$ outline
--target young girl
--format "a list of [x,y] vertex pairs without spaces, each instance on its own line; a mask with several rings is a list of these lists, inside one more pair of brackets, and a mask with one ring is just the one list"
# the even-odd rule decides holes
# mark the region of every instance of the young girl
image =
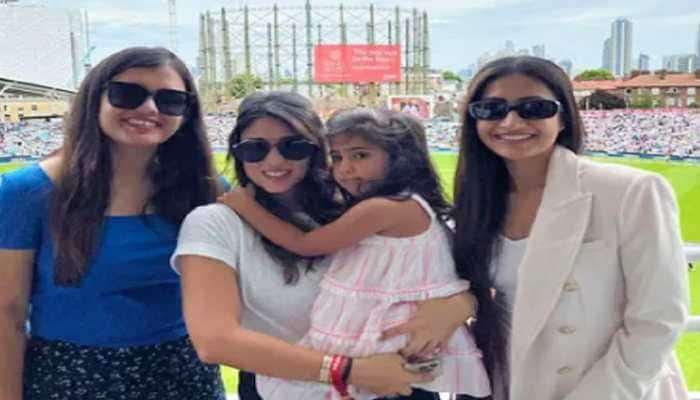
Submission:
[[[332,262],[321,283],[321,290],[312,310],[310,330],[300,343],[319,350],[351,357],[362,357],[371,354],[395,352],[407,346],[406,334],[382,341],[382,331],[409,320],[415,311],[417,301],[448,296],[468,290],[470,283],[456,278],[448,231],[443,222],[449,207],[442,194],[437,176],[430,161],[422,127],[412,117],[393,111],[365,109],[355,109],[338,112],[328,121],[334,177],[352,206],[344,215],[335,221],[306,233],[274,216],[255,201],[249,190],[238,188],[221,199],[271,241],[296,253],[307,256],[333,253]],[[441,372],[432,383],[420,387],[433,391],[459,393],[482,397],[490,394],[488,379],[481,361],[481,355],[467,329],[458,330],[446,343],[429,343],[404,355],[411,361],[436,355],[433,349],[440,348]],[[260,376],[257,388],[264,399],[308,399],[337,398],[345,392],[344,379],[329,378],[336,390],[314,383],[293,382]],[[369,399],[375,396],[349,388],[355,399]]]

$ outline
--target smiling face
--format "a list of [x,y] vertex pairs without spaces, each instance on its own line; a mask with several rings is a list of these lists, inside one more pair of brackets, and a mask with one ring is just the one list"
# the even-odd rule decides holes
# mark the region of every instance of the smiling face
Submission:
[[[182,116],[173,116],[160,114],[152,97],[148,97],[141,105],[134,109],[126,109],[113,106],[109,101],[105,91],[102,95],[99,114],[99,125],[103,133],[111,139],[113,145],[129,147],[150,147],[154,148],[168,140],[182,124],[184,119]],[[131,83],[140,85],[152,93],[159,89],[172,89],[185,91],[185,83],[178,73],[171,67],[164,66],[155,68],[131,68],[113,77],[111,81]]]
[[263,117],[256,120],[242,132],[241,141],[253,139],[261,139],[267,141],[272,147],[264,159],[257,162],[243,162],[243,169],[248,178],[259,187],[272,194],[285,194],[294,188],[297,184],[303,180],[308,170],[309,158],[297,161],[285,159],[279,152],[275,145],[284,138],[298,135],[285,124],[273,118]]
[[[546,161],[553,150],[557,138],[563,127],[559,113],[545,119],[522,119],[515,110],[511,110],[504,119],[496,120],[478,120],[476,124],[479,138],[489,149],[508,162],[513,162],[529,160],[539,160]],[[520,74],[515,74],[498,78],[486,86],[481,100],[500,99],[511,103],[531,99],[542,99],[557,100],[554,95],[542,82]]]
[[371,186],[384,180],[388,174],[389,160],[387,152],[378,146],[371,143],[358,134],[347,133],[333,136],[330,140],[333,177],[339,185],[353,196],[357,197],[366,192]]

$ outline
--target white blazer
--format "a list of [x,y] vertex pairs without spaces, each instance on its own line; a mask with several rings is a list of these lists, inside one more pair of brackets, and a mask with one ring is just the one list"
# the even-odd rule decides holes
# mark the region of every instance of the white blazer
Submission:
[[680,233],[677,207],[673,192],[668,183],[658,175],[626,167],[595,163],[558,146],[551,157],[542,201],[532,228],[524,257],[519,269],[511,332],[510,400],[620,400],[624,399],[667,400],[687,399],[687,391],[673,348],[687,321],[689,298],[687,270]]

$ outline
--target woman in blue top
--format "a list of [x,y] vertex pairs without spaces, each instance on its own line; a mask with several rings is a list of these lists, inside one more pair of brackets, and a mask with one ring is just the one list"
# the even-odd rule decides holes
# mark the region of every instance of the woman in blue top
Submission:
[[[224,399],[218,367],[201,363],[187,336],[181,310],[180,284],[167,263],[175,247],[180,222],[190,210],[216,199],[217,187],[194,81],[184,64],[170,51],[160,48],[130,48],[111,55],[90,71],[80,88],[68,118],[64,145],[56,154],[39,163],[5,175],[0,179],[0,385],[0,399],[26,399]],[[30,304],[31,337],[27,339],[24,331]]]

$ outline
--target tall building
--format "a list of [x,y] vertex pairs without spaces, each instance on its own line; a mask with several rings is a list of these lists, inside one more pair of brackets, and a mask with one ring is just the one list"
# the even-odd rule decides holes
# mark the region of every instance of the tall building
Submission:
[[700,59],[700,24],[698,24],[698,30],[696,40],[696,54]]
[[627,18],[618,18],[612,23],[611,30],[611,60],[612,74],[615,76],[623,76],[628,74],[632,68],[632,24]]
[[86,54],[82,16],[78,10],[68,10],[50,7],[6,3],[0,2],[0,13],[2,21],[0,27],[0,77],[70,89],[77,87],[85,72],[84,65]]
[[605,39],[603,46],[602,63],[602,68],[611,72],[612,74],[612,53],[611,38],[609,37]]
[[545,44],[541,44],[533,46],[532,50],[532,54],[534,57],[545,58],[546,58]]
[[463,79],[468,81],[472,79],[476,73],[476,65],[471,63],[468,67],[458,71],[458,75]]
[[567,75],[571,76],[572,74],[573,69],[573,65],[572,61],[567,59],[563,59],[558,62],[558,65],[565,71]]
[[644,71],[649,71],[650,69],[650,56],[646,54],[640,54],[638,60],[637,66],[637,70]]
[[663,57],[662,62],[662,68],[668,71],[680,72],[687,73],[691,73],[700,68],[698,64],[698,56],[694,54],[680,54],[678,55],[668,55]]
[[514,42],[510,40],[505,42],[505,47],[501,49],[497,50],[493,52],[488,51],[483,53],[478,57],[477,62],[477,68],[479,69],[489,62],[497,59],[504,58],[504,57],[530,55],[530,51],[527,49],[518,49],[516,50]]

